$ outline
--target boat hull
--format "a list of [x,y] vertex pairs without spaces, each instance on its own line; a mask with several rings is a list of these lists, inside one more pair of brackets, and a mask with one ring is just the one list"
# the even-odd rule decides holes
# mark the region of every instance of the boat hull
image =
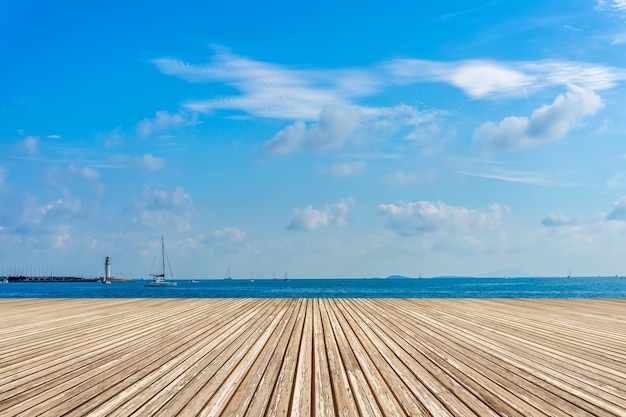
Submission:
[[145,287],[173,287],[177,285],[177,283],[176,282],[164,281],[162,282],[149,282],[145,284]]

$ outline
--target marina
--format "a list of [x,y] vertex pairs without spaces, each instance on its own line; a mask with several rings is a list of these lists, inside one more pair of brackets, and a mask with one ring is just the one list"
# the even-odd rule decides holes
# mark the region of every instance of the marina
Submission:
[[47,299],[9,298],[0,300],[0,412],[1,416],[26,415],[265,415],[494,416],[499,415],[626,416],[626,299],[464,299],[244,298]]

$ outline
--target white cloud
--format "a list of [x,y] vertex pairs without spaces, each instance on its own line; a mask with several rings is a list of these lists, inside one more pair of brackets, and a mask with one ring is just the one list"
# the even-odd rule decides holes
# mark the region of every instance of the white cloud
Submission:
[[362,161],[356,161],[354,162],[333,164],[327,171],[331,176],[338,178],[352,176],[361,174],[365,172],[366,164]]
[[396,173],[389,175],[385,178],[385,182],[391,185],[416,185],[420,183],[432,181],[436,176],[434,172],[427,172],[423,173],[413,172],[409,173],[401,171],[397,171]]
[[158,133],[182,126],[190,125],[195,123],[195,119],[185,112],[180,112],[172,114],[166,111],[157,111],[154,118],[146,118],[140,121],[137,125],[138,133],[143,137],[147,137],[153,134]]
[[75,173],[81,176],[86,179],[91,180],[96,180],[100,178],[100,175],[98,171],[92,168],[88,167],[79,168],[72,164],[69,166],[69,170],[71,173]]
[[47,241],[53,236],[59,234],[61,229],[66,230],[70,230],[64,226],[75,223],[77,219],[85,218],[97,209],[98,205],[94,203],[85,202],[80,198],[73,195],[66,189],[61,189],[59,197],[42,205],[38,204],[35,196],[26,196],[23,200],[19,211],[12,214],[12,218],[8,220],[12,226],[12,230],[15,234],[20,236],[41,238],[42,242]]
[[189,194],[181,187],[177,187],[171,192],[145,187],[140,197],[134,202],[134,206],[137,216],[134,220],[134,224],[154,230],[160,230],[161,232],[170,228],[181,231],[185,231],[190,230],[191,226],[190,222],[192,216],[195,212],[195,208],[192,200]]
[[348,141],[361,124],[361,116],[358,110],[351,108],[327,108],[323,109],[319,116],[319,121],[307,127],[302,121],[298,121],[282,130],[263,146],[264,151],[271,155],[285,155],[302,148],[317,151],[323,151],[340,148]]
[[616,10],[622,12],[626,12],[626,0],[598,0],[597,3],[597,8],[600,10],[612,10],[610,9]]
[[159,170],[163,167],[165,160],[161,158],[156,157],[149,153],[139,158],[135,158],[135,164],[140,168],[155,171]]
[[48,135],[47,138],[50,139],[59,139],[62,137],[59,135]]
[[306,131],[306,126],[304,122],[300,121],[296,121],[295,123],[282,130],[269,141],[264,144],[263,147],[264,152],[270,155],[286,155],[291,153],[299,147]]
[[602,249],[602,256],[609,252],[613,252],[617,247],[614,242],[623,240],[626,235],[626,195],[617,201],[613,203],[613,209],[608,213],[599,213],[594,216],[585,218],[576,216],[570,217],[563,214],[552,214],[542,219],[541,224],[543,228],[541,236],[546,239],[558,241],[559,246],[554,250],[561,250],[566,246],[571,253],[572,248],[582,251],[586,254]]
[[156,59],[152,61],[163,73],[197,83],[222,82],[238,90],[240,95],[210,99],[190,100],[182,105],[190,111],[210,114],[217,110],[242,111],[252,116],[292,120],[314,121],[325,107],[356,107],[366,114],[366,106],[359,106],[356,101],[361,98],[374,95],[391,86],[427,82],[442,82],[458,87],[469,96],[476,99],[509,96],[524,97],[525,93],[570,83],[597,91],[612,88],[619,81],[626,79],[626,73],[623,69],[582,62],[553,60],[505,62],[485,60],[471,60],[446,62],[409,59],[390,60],[368,68],[334,69],[325,70],[292,68],[239,56],[218,48],[210,63],[195,65],[169,58]]
[[20,147],[26,151],[29,155],[33,155],[37,153],[38,147],[38,138],[37,138],[33,136],[27,136],[24,140],[20,142]]
[[311,126],[304,138],[304,147],[318,151],[340,148],[350,137],[360,124],[360,114],[356,109],[348,108],[331,108],[325,107],[320,114],[319,122]]
[[574,226],[580,224],[581,220],[577,218],[567,218],[564,214],[560,213],[555,215],[553,214],[548,216],[541,221],[541,224],[545,227],[549,227],[547,228],[553,227]]
[[125,142],[121,133],[121,127],[118,126],[113,130],[104,136],[104,142],[106,147],[112,147],[121,145]]
[[235,227],[230,227],[228,226],[221,229],[217,229],[212,232],[208,239],[213,242],[222,242],[239,243],[243,242],[247,240],[247,234],[239,228]]
[[426,81],[448,83],[461,89],[469,96],[476,99],[509,96],[523,97],[526,93],[560,85],[575,84],[591,90],[604,90],[614,87],[618,81],[626,80],[626,73],[623,69],[572,61],[559,61],[553,60],[506,62],[499,62],[483,60],[475,60],[448,62],[442,62],[408,59],[402,59],[384,63],[383,67],[390,73],[393,81],[399,84],[409,84]]
[[577,186],[578,184],[557,179],[551,178],[544,173],[536,172],[514,171],[498,168],[494,168],[487,171],[479,172],[459,171],[458,174],[474,177],[484,178],[530,185],[548,187],[556,186],[567,187]]
[[419,201],[404,203],[398,206],[393,204],[381,204],[377,207],[378,213],[386,217],[386,228],[405,236],[443,231],[456,232],[469,232],[475,229],[487,229],[496,225],[511,210],[506,206],[495,204],[484,210],[453,206],[440,202]]
[[294,215],[286,228],[289,230],[314,231],[347,226],[347,222],[346,217],[349,207],[352,203],[352,199],[346,199],[332,205],[326,205],[323,209],[319,210],[310,205],[302,209],[294,209]]
[[100,176],[99,172],[92,168],[88,167],[85,167],[80,170],[80,174],[85,178],[91,180],[96,180],[100,178]]
[[[263,145],[264,152],[270,155],[286,155],[298,150],[306,150],[320,152],[342,148],[348,144],[368,137],[377,139],[384,138],[397,133],[401,128],[413,128],[432,119],[432,114],[419,112],[415,107],[402,104],[398,106],[387,108],[343,107],[327,107],[323,108],[316,123],[312,123],[308,126],[302,121],[298,121],[282,130]],[[413,132],[407,132],[406,139],[412,139]]]
[[509,206],[494,204],[485,209],[469,209],[464,207],[450,206],[441,202],[419,201],[398,204],[379,204],[376,211],[385,218],[385,228],[395,234],[406,237],[413,236],[421,240],[423,244],[432,249],[458,247],[480,250],[489,247],[500,247],[506,244],[507,238],[501,222],[510,214]]
[[477,128],[474,132],[474,140],[482,144],[485,149],[495,151],[520,149],[540,145],[547,142],[559,140],[579,124],[581,120],[597,113],[603,106],[601,98],[592,91],[573,85],[569,85],[569,91],[564,95],[559,95],[552,104],[543,106],[533,112],[530,118],[513,116],[505,118],[497,124],[491,122],[487,122]]
[[179,77],[192,82],[223,82],[238,89],[243,95],[217,99],[199,100],[191,100],[183,105],[192,112],[211,113],[215,110],[242,110],[254,116],[296,120],[311,120],[317,117],[323,107],[329,105],[345,105],[346,101],[342,96],[342,86],[348,86],[348,91],[353,91],[354,84],[345,84],[350,79],[348,70],[338,73],[319,71],[296,70],[269,63],[265,63],[234,55],[224,50],[218,50],[210,63],[203,65],[191,65],[178,60],[168,58],[152,60],[163,73]]

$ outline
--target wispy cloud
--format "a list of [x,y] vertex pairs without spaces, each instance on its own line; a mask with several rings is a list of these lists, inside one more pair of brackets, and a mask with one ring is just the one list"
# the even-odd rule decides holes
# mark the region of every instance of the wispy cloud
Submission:
[[323,171],[336,178],[340,178],[352,176],[359,175],[365,172],[366,166],[365,162],[361,161],[353,161],[355,162],[337,163],[328,168]]
[[622,12],[626,12],[626,0],[598,0],[597,3],[597,8],[600,10],[614,10]]
[[410,172],[398,171],[393,174],[389,175],[385,177],[385,181],[387,184],[399,186],[408,185],[416,185],[422,183],[434,181],[436,177],[436,173],[432,171],[422,172],[424,173],[416,172]]
[[503,62],[484,60],[471,60],[451,62],[443,62],[409,59],[400,59],[383,64],[393,78],[394,82],[401,84],[410,84],[418,82],[441,82],[453,85],[461,89],[469,96],[475,99],[509,96],[523,97],[525,93],[530,93],[547,88],[569,84],[575,84],[591,90],[604,90],[614,87],[618,82],[626,79],[626,69],[581,62],[549,60],[508,62]]
[[513,171],[500,168],[493,168],[486,171],[480,172],[462,171],[458,171],[459,174],[467,176],[491,179],[537,186],[548,187],[558,186],[563,187],[572,187],[581,185],[574,182],[561,180],[555,178],[556,174],[549,174],[537,172],[519,171]]
[[194,83],[223,83],[233,87],[241,93],[237,96],[192,100],[183,103],[183,107],[193,112],[211,113],[217,110],[235,110],[259,117],[309,121],[316,120],[324,107],[357,106],[364,112],[377,111],[358,104],[360,98],[373,96],[392,86],[431,82],[446,83],[457,87],[470,97],[477,99],[507,96],[524,97],[524,90],[529,93],[551,87],[572,84],[597,91],[612,88],[617,83],[626,79],[625,69],[584,62],[552,60],[499,62],[491,60],[433,61],[406,58],[387,61],[365,68],[337,69],[314,69],[290,68],[277,64],[262,62],[236,55],[218,48],[211,62],[204,64],[190,64],[177,59],[161,58],[151,61],[165,74],[178,77]]

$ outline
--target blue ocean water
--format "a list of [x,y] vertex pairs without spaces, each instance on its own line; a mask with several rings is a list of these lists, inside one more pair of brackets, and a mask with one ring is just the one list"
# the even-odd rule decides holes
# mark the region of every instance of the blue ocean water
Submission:
[[286,280],[257,279],[252,282],[248,280],[177,280],[177,287],[144,287],[145,281],[139,280],[127,283],[114,283],[107,285],[96,283],[39,283],[33,282],[0,284],[0,298],[229,298],[352,298],[356,297],[365,298],[626,298],[626,279],[615,277],[587,278],[475,278],[387,279],[294,279]]

